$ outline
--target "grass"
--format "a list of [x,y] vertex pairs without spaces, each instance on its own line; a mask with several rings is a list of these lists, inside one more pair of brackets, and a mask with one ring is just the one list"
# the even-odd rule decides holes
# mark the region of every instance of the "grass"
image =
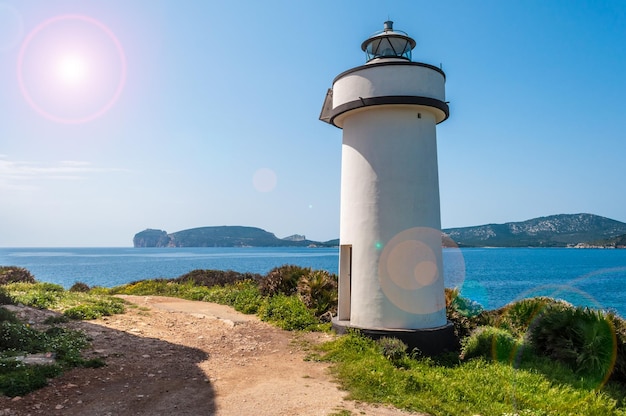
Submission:
[[49,283],[10,283],[2,287],[4,292],[15,304],[19,303],[28,306],[56,311],[71,319],[95,319],[100,317],[123,313],[125,302],[121,299],[105,294],[66,291],[62,286]]
[[441,363],[429,358],[417,358],[405,357],[399,365],[383,355],[379,346],[373,341],[354,334],[349,334],[321,346],[319,359],[335,363],[332,370],[342,386],[348,391],[351,399],[375,403],[386,403],[405,410],[425,412],[435,415],[466,415],[479,414],[483,416],[513,414],[536,415],[626,415],[621,405],[623,396],[610,389],[598,391],[590,380],[582,380],[564,365],[539,359],[517,367],[508,362],[478,358],[463,361]]
[[[67,291],[61,286],[48,283],[32,283],[18,282],[5,284],[0,287],[3,302],[23,305],[60,312],[62,315],[48,317],[42,324],[50,326],[44,330],[38,330],[21,321],[11,312],[4,308],[0,308],[0,392],[9,397],[20,396],[47,385],[49,379],[58,376],[68,369],[76,367],[84,367],[97,368],[106,365],[103,359],[98,357],[87,360],[82,357],[82,351],[90,344],[84,332],[67,329],[61,326],[73,319],[92,319],[124,312],[124,301],[104,294],[94,294],[78,291]],[[54,364],[36,365],[27,365],[16,357],[47,352],[54,360]]]
[[[88,340],[84,333],[56,326],[52,326],[44,331],[36,330],[29,325],[21,322],[10,312],[4,308],[0,308],[2,317],[0,324],[0,391],[9,397],[20,396],[29,392],[47,385],[47,380],[57,376],[67,369],[77,367],[98,367],[105,364],[100,358],[86,360],[82,358],[81,351],[88,346]],[[42,365],[25,365],[18,357],[37,353],[48,353],[55,358],[55,363]]]

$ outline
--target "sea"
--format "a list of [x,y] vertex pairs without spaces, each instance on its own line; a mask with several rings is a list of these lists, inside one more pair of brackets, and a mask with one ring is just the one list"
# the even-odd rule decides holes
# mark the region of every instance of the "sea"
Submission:
[[[478,303],[485,309],[496,309],[513,301],[534,296],[548,296],[565,300],[575,305],[613,311],[626,318],[626,249],[526,248],[445,248],[443,252],[445,286],[459,288],[462,295]],[[78,281],[94,286],[111,287],[143,279],[162,278],[174,278],[196,269],[230,270],[263,274],[278,266],[291,264],[338,273],[339,248],[281,248],[0,248],[0,265],[24,267],[30,271],[38,281],[55,283],[67,288]]]

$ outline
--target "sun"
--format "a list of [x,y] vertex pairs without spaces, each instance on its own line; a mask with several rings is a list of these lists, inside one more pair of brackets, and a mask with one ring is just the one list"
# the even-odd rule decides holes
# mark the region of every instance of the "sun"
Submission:
[[81,15],[61,15],[49,19],[39,24],[26,36],[21,45],[16,69],[19,86],[23,96],[29,105],[38,113],[48,119],[58,123],[75,124],[88,122],[97,119],[111,109],[121,95],[126,79],[126,62],[123,48],[115,35],[107,26],[95,19]]
[[75,53],[68,53],[60,56],[57,60],[55,70],[55,75],[58,80],[64,84],[71,86],[76,86],[84,83],[88,79],[89,73],[89,66],[87,60],[83,57]]

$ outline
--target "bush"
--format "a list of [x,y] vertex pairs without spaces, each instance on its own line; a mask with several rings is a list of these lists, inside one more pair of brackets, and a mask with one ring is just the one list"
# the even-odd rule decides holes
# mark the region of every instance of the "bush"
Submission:
[[237,311],[247,314],[256,314],[263,301],[256,283],[247,280],[245,281],[238,282],[232,285],[235,295],[232,305]]
[[310,274],[312,269],[293,265],[284,265],[270,270],[270,272],[259,281],[259,287],[260,291],[263,296],[274,296],[278,294],[288,295],[287,296],[295,294],[297,291],[297,287],[301,277]]
[[44,324],[49,325],[54,325],[62,323],[66,323],[70,321],[68,317],[61,315],[57,315],[59,316],[50,316],[46,318],[43,322]]
[[0,266],[0,285],[4,285],[10,283],[35,283],[36,281],[33,275],[26,269],[21,267],[13,266]]
[[198,269],[182,275],[179,277],[171,280],[172,282],[181,283],[187,283],[189,282],[199,286],[211,287],[216,285],[223,286],[246,280],[257,282],[261,279],[261,275],[252,273],[241,273],[230,270],[225,271],[221,270],[202,270]]
[[16,323],[20,322],[16,315],[14,313],[3,307],[0,307],[0,323],[3,322],[7,322]]
[[541,354],[564,363],[576,371],[605,380],[612,371],[617,351],[617,343],[612,316],[599,311],[588,308],[551,304],[544,309],[530,328],[529,333],[530,340],[534,348]]
[[0,390],[8,397],[22,396],[34,390],[44,387],[48,384],[47,380],[60,374],[62,369],[56,365],[47,365],[43,366],[24,366],[18,369],[5,374],[0,374]]
[[27,365],[13,358],[0,359],[0,391],[10,397],[24,394],[47,385],[47,379],[60,375],[63,369],[88,364],[81,356],[81,350],[87,346],[87,338],[82,332],[55,327],[50,328],[44,333],[31,328],[21,323],[15,323],[3,322],[0,326],[0,350],[6,355],[49,352],[55,356],[56,364],[48,365]]
[[99,318],[103,316],[110,316],[116,314],[124,313],[125,310],[123,301],[120,299],[112,298],[108,300],[102,300],[91,303],[82,304],[71,308],[66,309],[63,313],[64,316],[70,319],[81,320],[90,320]]
[[391,361],[394,365],[399,366],[399,365],[403,359],[407,358],[407,352],[408,346],[404,342],[399,339],[391,337],[383,337],[375,341],[380,350],[381,354]]
[[16,303],[15,301],[8,291],[7,291],[5,287],[0,287],[0,305],[12,305]]
[[[471,302],[461,297],[459,289],[455,288],[454,289],[446,288],[445,290],[446,312],[447,320],[453,323],[457,338],[460,339],[467,337],[478,325],[480,321],[471,312],[482,310],[482,307],[476,303]],[[473,308],[469,308],[470,304]]]
[[33,290],[17,296],[16,295],[16,300],[25,305],[41,309],[49,309],[55,306],[59,301],[60,297],[58,293],[50,291],[42,290]]
[[507,330],[515,336],[520,336],[525,334],[534,321],[548,305],[555,305],[556,308],[568,307],[567,303],[547,297],[536,297],[521,300],[511,303],[492,313],[495,322],[494,326]]
[[78,292],[85,293],[90,291],[90,287],[86,283],[80,282],[76,282],[70,287],[69,291],[72,292]]
[[82,332],[58,327],[50,327],[45,333],[46,341],[45,350],[54,351],[57,360],[62,361],[64,364],[72,366],[82,366],[85,362],[81,356],[81,352],[88,344],[86,335]]
[[306,306],[298,296],[288,296],[280,294],[270,298],[266,298],[259,308],[258,313],[259,317],[263,320],[272,323],[285,330],[308,330],[315,329],[319,322],[310,310]]
[[613,314],[610,314],[606,317],[611,320],[613,328],[615,333],[616,349],[615,353],[616,357],[612,374],[611,375],[612,379],[623,383],[626,382],[626,321],[623,319]]
[[324,270],[310,271],[307,275],[300,277],[297,287],[297,291],[306,306],[313,311],[314,314],[319,317],[329,312],[332,315],[336,314],[338,295],[338,289],[337,276]]
[[522,343],[517,341],[510,333],[505,330],[493,327],[485,326],[477,329],[468,337],[462,340],[461,359],[466,360],[471,358],[482,357],[499,361],[512,361],[518,353],[519,348],[523,347]]
[[160,279],[155,279],[135,281],[115,288],[111,289],[110,294],[142,295],[169,295],[168,281],[167,279],[159,278]]

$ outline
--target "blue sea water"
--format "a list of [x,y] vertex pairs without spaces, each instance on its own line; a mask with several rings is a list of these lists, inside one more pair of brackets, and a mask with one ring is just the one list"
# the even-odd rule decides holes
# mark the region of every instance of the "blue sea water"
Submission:
[[[447,287],[460,287],[462,295],[479,303],[487,309],[495,309],[517,299],[541,295],[561,298],[574,304],[614,310],[622,317],[626,317],[626,250],[535,248],[477,248],[473,249],[444,249],[444,273]],[[0,248],[0,265],[24,267],[31,271],[38,281],[56,283],[68,288],[78,280],[91,285],[110,287],[142,279],[177,277],[194,269],[214,269],[265,274],[272,268],[286,264],[294,264],[338,273],[338,248]]]

